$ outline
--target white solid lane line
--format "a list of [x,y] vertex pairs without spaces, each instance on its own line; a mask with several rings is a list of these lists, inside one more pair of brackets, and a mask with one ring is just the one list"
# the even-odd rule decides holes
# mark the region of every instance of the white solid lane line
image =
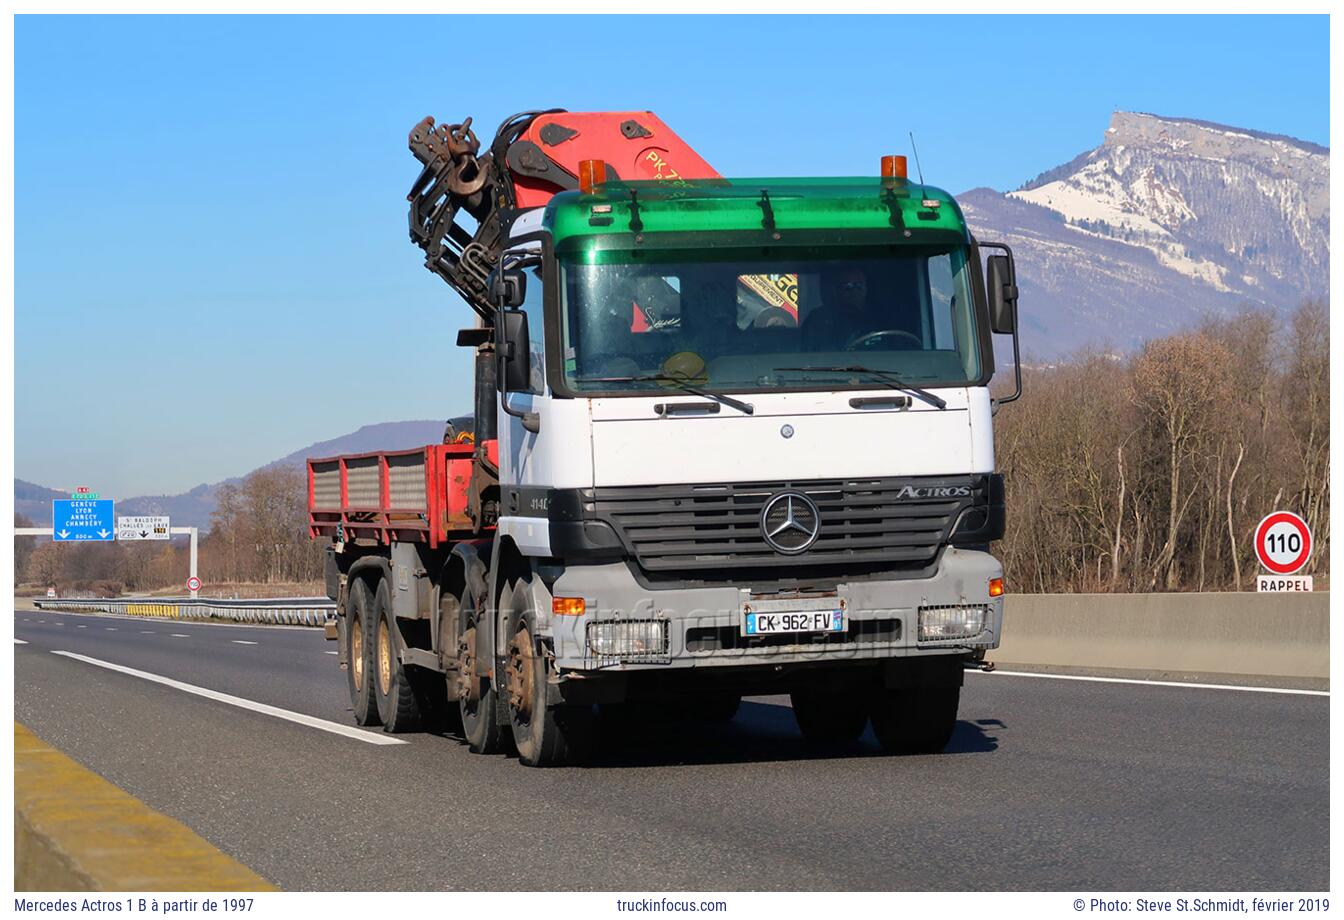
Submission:
[[260,644],[256,641],[242,640],[231,640],[232,643],[236,644],[251,645],[255,645]]
[[166,677],[63,650],[54,650],[52,654],[59,655],[177,689],[190,694],[321,730],[375,745],[398,745],[410,742],[378,732],[365,731],[351,726],[336,723],[182,682]]
[[26,640],[15,638],[14,643],[19,645],[28,644]]
[[997,669],[993,671],[973,671],[969,673],[1063,680],[1185,688],[1314,696],[1330,696],[1330,691],[1231,685],[1210,684],[1176,681],[1168,681],[1077,675],[1055,674],[1048,673],[1005,671]]

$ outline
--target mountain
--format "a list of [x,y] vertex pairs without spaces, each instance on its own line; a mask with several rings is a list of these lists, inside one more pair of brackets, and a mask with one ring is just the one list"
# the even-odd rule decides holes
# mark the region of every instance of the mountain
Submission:
[[[407,449],[441,441],[444,431],[443,420],[416,420],[368,425],[340,437],[316,443],[291,453],[260,468],[265,469],[287,466],[301,468],[306,458],[375,451]],[[215,483],[199,485],[187,492],[175,495],[141,496],[117,500],[116,508],[117,515],[168,515],[173,526],[194,526],[208,530],[220,485],[240,483],[244,477],[235,477]],[[69,498],[69,494],[15,479],[15,510],[31,519],[36,526],[51,525],[51,499]],[[470,430],[470,421],[469,417],[453,419],[459,430]]]
[[1231,314],[1250,304],[1288,312],[1304,299],[1328,297],[1329,221],[1329,149],[1297,139],[1194,120],[1116,111],[1099,146],[1005,194],[981,187],[958,197],[977,238],[1004,242],[1013,248],[1019,276],[1024,351],[1051,358],[1086,344],[1106,343],[1121,350],[1191,325],[1207,314]]
[[37,526],[51,525],[51,501],[58,499],[69,499],[70,493],[51,489],[16,478],[14,483],[15,487],[15,513],[24,515]]

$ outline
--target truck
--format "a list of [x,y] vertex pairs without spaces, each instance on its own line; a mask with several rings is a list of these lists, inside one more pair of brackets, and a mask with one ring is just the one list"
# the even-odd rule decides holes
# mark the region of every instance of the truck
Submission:
[[[324,582],[338,612],[327,636],[338,641],[355,723],[400,733],[445,724],[478,753],[515,753],[529,767],[583,763],[599,732],[628,731],[632,720],[732,719],[744,695],[787,695],[805,742],[822,749],[853,745],[870,727],[885,752],[940,753],[953,735],[964,674],[1001,641],[1004,577],[990,545],[1004,535],[1004,486],[995,466],[991,418],[1021,393],[1015,267],[1009,247],[975,238],[953,196],[908,174],[905,156],[875,156],[872,176],[739,179],[724,178],[650,111],[575,113],[555,108],[508,117],[484,151],[470,123],[419,122],[408,144],[422,168],[408,196],[410,238],[475,316],[455,340],[473,356],[472,420],[425,447],[308,460],[309,533],[327,545]],[[1012,338],[1011,387],[992,397],[995,335]]]

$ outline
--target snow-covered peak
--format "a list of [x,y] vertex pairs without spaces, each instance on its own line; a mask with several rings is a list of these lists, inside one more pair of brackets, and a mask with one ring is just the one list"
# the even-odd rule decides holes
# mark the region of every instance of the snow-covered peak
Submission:
[[1269,297],[1325,296],[1328,290],[1329,170],[1328,149],[1296,139],[1198,121],[1127,112],[1115,112],[1100,146],[1026,184],[1009,196],[1054,212],[1072,232],[1098,236],[1147,250],[1160,264],[1219,292],[1248,295],[1260,300]]

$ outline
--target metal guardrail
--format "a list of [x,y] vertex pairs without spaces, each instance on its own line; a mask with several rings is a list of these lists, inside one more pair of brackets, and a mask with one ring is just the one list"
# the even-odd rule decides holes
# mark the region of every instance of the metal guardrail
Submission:
[[230,622],[321,627],[336,617],[336,605],[327,598],[236,599],[175,597],[140,597],[83,599],[71,598],[33,598],[33,604],[37,609],[73,612],[98,612],[142,617],[181,620],[218,620]]

